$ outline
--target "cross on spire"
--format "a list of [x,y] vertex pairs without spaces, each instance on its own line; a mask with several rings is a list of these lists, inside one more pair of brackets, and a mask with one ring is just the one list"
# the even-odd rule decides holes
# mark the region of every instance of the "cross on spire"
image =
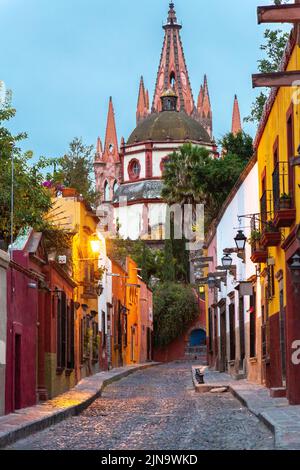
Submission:
[[170,24],[177,24],[177,19],[175,9],[174,3],[172,2],[170,2],[169,7],[168,18],[167,23]]

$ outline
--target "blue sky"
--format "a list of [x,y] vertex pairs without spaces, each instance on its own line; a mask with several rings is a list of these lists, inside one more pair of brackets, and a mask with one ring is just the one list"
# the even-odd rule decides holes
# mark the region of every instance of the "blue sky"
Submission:
[[[98,135],[104,138],[109,95],[113,96],[119,141],[122,135],[127,138],[135,126],[135,116],[139,81],[141,73],[152,97],[163,39],[162,22],[166,19],[169,0],[0,0],[0,33],[1,55],[0,78],[13,92],[13,103],[18,113],[12,125],[13,131],[27,131],[30,137],[23,145],[24,149],[32,149],[37,156],[59,156],[65,152],[69,143],[74,136],[81,136],[86,144],[95,144]],[[230,129],[234,93],[238,94],[242,116],[247,115],[255,95],[251,87],[251,74],[257,71],[257,61],[260,55],[259,49],[265,27],[257,25],[256,10],[257,5],[271,4],[271,0],[175,0],[178,19],[183,23],[182,37],[191,83],[196,98],[204,73],[207,72],[214,117],[214,134],[217,139]],[[245,130],[254,136],[256,127],[246,125]]]

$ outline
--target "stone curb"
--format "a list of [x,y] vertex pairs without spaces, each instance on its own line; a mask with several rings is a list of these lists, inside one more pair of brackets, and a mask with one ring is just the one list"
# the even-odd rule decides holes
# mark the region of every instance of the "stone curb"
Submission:
[[[288,428],[288,430],[284,430],[279,424],[272,419],[272,417],[268,416],[268,408],[255,408],[246,398],[242,396],[242,391],[237,390],[234,385],[233,386],[229,379],[228,382],[224,382],[223,386],[228,388],[228,390],[238,401],[254,415],[271,431],[274,436],[275,442],[275,448],[279,450],[298,449],[300,450],[300,424],[295,428]],[[192,377],[195,391],[199,393],[199,387],[206,387],[207,391],[203,389],[202,393],[208,392],[210,388],[215,388],[214,385],[220,386],[220,384],[209,384],[199,385],[196,380],[195,375],[194,368],[192,368]],[[286,434],[294,434],[294,438],[292,443],[289,443],[285,435]]]
[[[153,362],[131,367],[124,371],[118,373],[116,368],[116,374],[101,380],[101,372],[92,376],[88,377],[77,384],[77,386],[65,393],[71,393],[81,389],[84,387],[84,382],[92,378],[96,382],[98,375],[99,377],[99,381],[96,388],[94,384],[95,390],[91,391],[89,396],[81,401],[81,402],[63,409],[55,410],[47,416],[34,420],[28,421],[27,423],[20,425],[9,431],[1,432],[1,418],[6,419],[9,415],[4,416],[0,418],[0,449],[12,444],[19,440],[27,437],[30,435],[43,430],[68,418],[78,415],[92,404],[96,399],[100,397],[103,391],[107,386],[128,376],[136,372],[152,367],[158,366],[161,364]],[[20,410],[20,414],[24,413],[26,410]],[[54,398],[54,400],[59,398],[59,396]]]

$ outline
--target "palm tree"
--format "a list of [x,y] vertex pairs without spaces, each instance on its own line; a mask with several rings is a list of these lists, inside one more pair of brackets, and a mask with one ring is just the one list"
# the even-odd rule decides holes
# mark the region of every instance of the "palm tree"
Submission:
[[170,204],[178,203],[182,205],[187,204],[194,204],[204,202],[205,196],[202,192],[195,176],[199,174],[200,171],[204,171],[204,167],[208,162],[210,158],[210,154],[208,150],[202,147],[194,146],[189,143],[182,146],[171,154],[165,164],[163,175],[164,184],[162,192],[162,197]]

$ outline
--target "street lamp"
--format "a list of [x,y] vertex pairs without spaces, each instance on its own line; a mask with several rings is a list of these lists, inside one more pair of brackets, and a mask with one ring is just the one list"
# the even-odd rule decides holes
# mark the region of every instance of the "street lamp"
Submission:
[[243,231],[241,230],[239,230],[235,238],[234,238],[238,251],[243,251],[245,250],[245,246],[247,241],[247,239]]
[[90,243],[91,249],[94,254],[97,254],[101,252],[101,242],[98,238],[98,240],[96,239],[94,239],[90,241]]
[[215,277],[213,275],[209,274],[208,277],[207,282],[209,289],[214,289],[216,282]]
[[104,290],[103,284],[100,281],[96,287],[96,293],[99,298],[102,294]]
[[232,265],[233,261],[231,256],[229,254],[225,254],[222,258],[222,266],[229,269]]
[[293,284],[296,285],[296,289],[298,294],[299,288],[298,287],[300,283],[300,256],[297,252],[292,258],[292,261],[290,265],[289,264],[289,268],[291,272]]

